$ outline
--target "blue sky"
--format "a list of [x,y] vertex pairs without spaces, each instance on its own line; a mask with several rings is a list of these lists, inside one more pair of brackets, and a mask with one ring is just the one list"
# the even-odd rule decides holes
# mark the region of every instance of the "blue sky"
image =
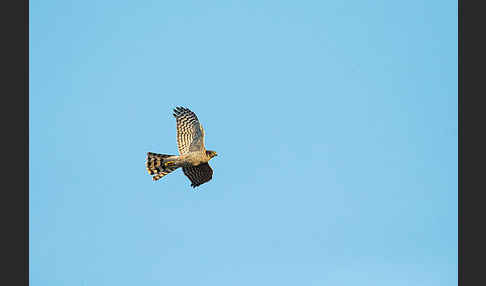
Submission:
[[[110,1],[46,1],[30,0],[30,285],[85,285],[457,285],[457,1]],[[195,111],[206,130],[206,147],[220,154],[209,163],[214,170],[213,180],[194,190],[180,169],[155,183],[145,171],[145,152],[177,154],[175,123],[171,109],[183,105]]]

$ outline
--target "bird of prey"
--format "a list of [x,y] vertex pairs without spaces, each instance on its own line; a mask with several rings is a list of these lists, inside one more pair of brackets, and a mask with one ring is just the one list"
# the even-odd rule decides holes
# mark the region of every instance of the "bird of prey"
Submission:
[[187,108],[181,107],[176,107],[173,111],[173,115],[176,119],[177,135],[177,140],[179,155],[171,155],[148,152],[146,160],[146,167],[149,174],[153,176],[154,181],[158,180],[170,173],[181,167],[184,173],[189,179],[193,188],[207,182],[212,179],[213,169],[208,165],[209,160],[218,155],[215,151],[206,150],[204,144],[204,130],[195,113]]

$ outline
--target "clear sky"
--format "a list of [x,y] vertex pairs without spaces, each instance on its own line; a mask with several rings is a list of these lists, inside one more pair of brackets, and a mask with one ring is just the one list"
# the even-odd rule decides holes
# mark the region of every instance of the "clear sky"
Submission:
[[[163,285],[394,285],[457,285],[457,132],[457,1],[222,1],[85,1],[31,0],[30,7],[30,277],[32,286]],[[220,154],[209,163],[214,170],[213,180],[194,190],[180,169],[154,183],[144,167],[146,152],[177,154],[175,121],[171,108],[185,106],[195,111],[206,130],[206,147]]]

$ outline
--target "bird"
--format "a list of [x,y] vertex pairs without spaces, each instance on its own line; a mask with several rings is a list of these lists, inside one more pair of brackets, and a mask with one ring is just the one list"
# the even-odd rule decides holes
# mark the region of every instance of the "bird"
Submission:
[[195,188],[211,180],[213,174],[213,170],[208,163],[213,158],[218,155],[216,151],[206,150],[204,143],[205,132],[195,113],[186,107],[179,106],[173,109],[173,115],[176,119],[177,141],[179,155],[160,154],[151,152],[147,152],[146,163],[146,168],[149,174],[153,176],[153,181],[156,181],[179,168],[182,168],[184,174],[188,177],[191,182],[191,187]]

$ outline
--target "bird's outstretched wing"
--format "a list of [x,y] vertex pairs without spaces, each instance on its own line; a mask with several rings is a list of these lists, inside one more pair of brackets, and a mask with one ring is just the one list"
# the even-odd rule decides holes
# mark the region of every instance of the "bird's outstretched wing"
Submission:
[[197,117],[194,112],[186,108],[182,107],[175,107],[173,116],[176,118],[177,128],[177,140],[179,153],[183,155],[193,151],[205,151],[204,142],[204,130]]
[[192,187],[196,187],[211,180],[212,179],[213,171],[211,167],[210,167],[208,163],[204,163],[197,166],[185,167],[182,168],[185,175],[190,179]]

